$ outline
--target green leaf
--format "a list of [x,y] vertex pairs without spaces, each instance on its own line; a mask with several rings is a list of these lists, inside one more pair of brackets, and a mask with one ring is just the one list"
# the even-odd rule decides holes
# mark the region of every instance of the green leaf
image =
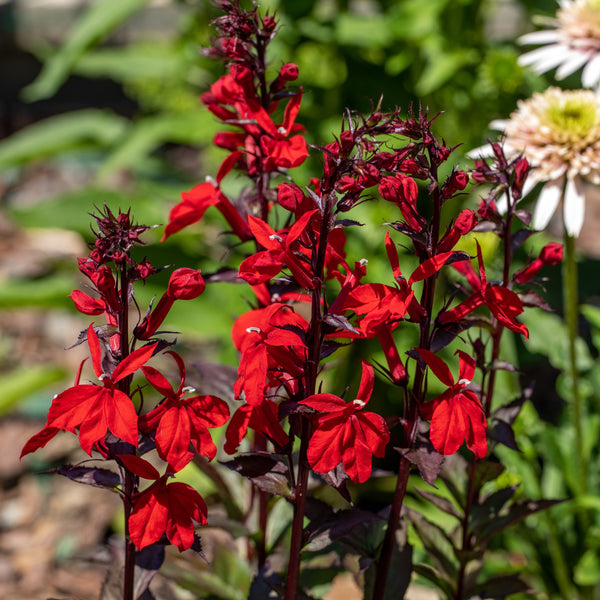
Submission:
[[65,370],[60,367],[52,365],[46,365],[42,366],[27,366],[19,367],[9,372],[0,375],[0,416],[7,414],[25,397],[56,382],[63,380],[66,375]]
[[582,586],[593,586],[600,583],[600,560],[597,549],[588,549],[583,555],[575,567],[574,572],[574,580],[577,585]]
[[177,71],[182,69],[181,54],[171,45],[162,43],[140,44],[115,48],[103,48],[86,52],[79,60],[73,70],[78,74],[91,78],[107,77],[116,81],[128,83],[141,80],[173,78]]
[[40,74],[35,81],[23,90],[23,96],[30,102],[53,96],[65,80],[79,59],[85,51],[106,36],[148,2],[150,0],[105,0],[101,2],[93,2],[77,22],[64,45],[46,62]]
[[388,26],[388,19],[383,15],[370,15],[366,16],[347,13],[341,13],[335,23],[337,29],[335,30],[337,41],[340,45],[357,46],[368,48],[380,47],[383,48],[387,47],[393,39]]
[[69,306],[69,301],[66,297],[73,291],[74,281],[71,277],[61,275],[54,276],[32,281],[24,280],[5,280],[0,288],[0,308],[32,306],[56,306],[65,307]]
[[217,124],[209,111],[199,109],[194,111],[175,114],[166,114],[142,119],[129,128],[114,151],[108,158],[98,173],[99,180],[108,177],[116,171],[130,168],[134,168],[147,159],[151,153],[166,142],[170,142],[193,145],[208,144],[213,136],[217,129]]
[[18,165],[36,159],[56,154],[62,151],[86,145],[105,147],[113,145],[124,133],[127,127],[127,120],[107,110],[93,109],[84,109],[55,116],[31,125],[0,142],[0,167]]

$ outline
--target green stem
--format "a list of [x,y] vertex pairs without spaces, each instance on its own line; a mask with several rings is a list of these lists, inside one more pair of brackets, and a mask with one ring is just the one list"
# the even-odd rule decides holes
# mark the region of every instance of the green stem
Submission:
[[576,340],[578,336],[578,314],[579,310],[578,299],[578,286],[577,265],[575,257],[575,241],[574,237],[565,232],[565,259],[563,263],[563,289],[566,323],[567,321],[569,348],[569,364],[570,386],[572,390],[573,412],[573,417],[576,436],[576,448],[579,461],[579,469],[580,493],[585,495],[587,488],[588,470],[584,447],[583,430],[584,409],[579,388],[579,375],[576,360]]

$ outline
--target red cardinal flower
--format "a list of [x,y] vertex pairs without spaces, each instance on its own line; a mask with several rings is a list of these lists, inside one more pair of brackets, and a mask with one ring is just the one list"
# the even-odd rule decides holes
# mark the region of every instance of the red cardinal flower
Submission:
[[171,465],[176,472],[180,470],[195,456],[190,450],[190,444],[201,455],[212,461],[217,451],[208,429],[223,426],[229,418],[229,409],[227,403],[218,397],[209,395],[188,397],[184,398],[185,393],[191,389],[185,387],[185,368],[181,357],[174,352],[168,351],[173,357],[178,365],[180,376],[180,383],[176,392],[166,378],[157,370],[152,367],[145,366],[141,368],[149,383],[164,396],[165,400],[149,413],[140,418],[140,429],[148,432],[156,429],[155,437],[157,450],[160,457]]
[[468,447],[479,460],[487,455],[487,424],[485,414],[478,398],[474,392],[465,388],[471,383],[475,370],[475,361],[467,354],[459,349],[459,380],[455,382],[448,366],[436,355],[426,349],[417,349],[418,353],[437,378],[448,387],[446,391],[421,407],[421,414],[427,420],[431,420],[430,431],[431,442],[437,451],[445,455],[455,454],[465,440]]
[[525,268],[516,272],[513,277],[513,281],[517,283],[525,283],[532,279],[539,271],[544,266],[551,265],[555,265],[561,262],[563,258],[563,245],[558,243],[551,242],[543,248],[538,258],[533,261]]
[[313,395],[300,402],[320,412],[314,419],[315,429],[310,441],[307,456],[311,467],[317,472],[328,473],[342,463],[345,471],[354,483],[362,483],[370,477],[373,456],[383,457],[389,438],[389,431],[383,417],[375,413],[362,411],[368,402],[373,391],[374,377],[373,367],[362,360],[362,376],[356,400],[347,403],[341,398],[332,394],[322,393]]
[[256,240],[265,250],[256,253],[246,259],[241,263],[238,276],[252,285],[263,283],[278,275],[284,265],[288,267],[299,285],[306,289],[310,289],[314,286],[308,267],[301,252],[299,239],[310,225],[311,218],[319,211],[315,209],[306,213],[287,231],[276,232],[265,222],[260,219],[250,216],[249,221],[250,228]]
[[118,456],[128,470],[142,478],[156,480],[153,484],[133,499],[133,509],[129,519],[129,536],[139,550],[160,540],[165,532],[170,542],[182,551],[190,548],[194,542],[195,523],[206,525],[207,506],[200,494],[188,485],[180,482],[167,483],[168,473],[162,476],[152,465],[143,459],[133,455]]
[[195,299],[203,293],[206,285],[200,270],[196,270],[189,268],[179,268],[171,274],[167,290],[160,299],[156,306],[152,311],[134,331],[136,338],[144,340],[148,339],[155,333],[162,323],[176,300],[188,300]]
[[266,388],[286,384],[288,380],[293,380],[302,375],[302,368],[305,358],[305,344],[301,334],[307,330],[308,323],[289,306],[281,303],[275,303],[263,309],[257,309],[240,316],[234,324],[232,335],[236,348],[242,352],[238,372],[239,376],[234,387],[235,398],[240,398],[243,392],[246,403],[256,406],[264,401]]
[[462,261],[453,266],[466,277],[473,290],[473,294],[458,306],[439,315],[438,320],[443,324],[459,321],[483,304],[487,306],[494,317],[507,328],[528,337],[528,330],[525,325],[516,321],[516,317],[523,312],[523,305],[518,295],[504,286],[496,286],[488,284],[482,258],[481,248],[477,242],[477,251],[479,266],[479,280],[470,262]]
[[138,442],[138,418],[133,404],[129,396],[114,387],[116,383],[138,370],[154,353],[157,343],[137,349],[118,364],[111,376],[104,373],[101,366],[101,351],[99,339],[93,328],[93,324],[89,325],[87,336],[94,370],[99,379],[103,381],[103,386],[90,384],[76,385],[59,394],[54,398],[47,417],[46,427],[30,439],[24,447],[21,456],[34,451],[43,446],[61,430],[73,432],[78,428],[81,448],[90,455],[93,445],[105,439],[108,430],[124,441],[136,446]]

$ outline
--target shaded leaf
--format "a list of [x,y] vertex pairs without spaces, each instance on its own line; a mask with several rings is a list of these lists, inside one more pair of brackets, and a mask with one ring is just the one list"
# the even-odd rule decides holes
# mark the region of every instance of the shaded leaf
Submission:
[[350,321],[345,317],[341,315],[327,314],[323,320],[324,322],[332,328],[331,332],[340,330],[346,331],[350,331],[354,333],[359,333],[352,325]]
[[313,551],[321,550],[329,546],[332,542],[341,538],[354,531],[358,526],[362,526],[371,521],[381,521],[381,519],[372,513],[357,509],[350,509],[348,510],[343,510],[333,514],[328,520],[322,523],[309,534],[308,539],[307,549]]
[[519,293],[518,295],[522,302],[523,306],[532,307],[536,307],[541,309],[547,312],[554,312],[554,311],[542,296],[532,291],[529,291],[525,293]]
[[439,570],[447,577],[448,581],[455,581],[458,574],[458,565],[450,559],[454,554],[454,545],[446,531],[436,524],[430,521],[418,512],[412,509],[406,508],[406,515],[415,529],[429,556]]
[[60,474],[74,481],[84,484],[111,489],[118,487],[121,483],[121,479],[118,473],[106,469],[93,467],[85,467],[74,465],[65,465],[48,472]]
[[265,453],[257,452],[238,456],[230,461],[221,463],[231,470],[239,473],[250,480],[260,489],[268,493],[275,494],[290,499],[294,498],[289,485],[289,469],[285,463],[272,457],[272,455]]
[[436,451],[430,442],[417,444],[413,449],[408,450],[400,448],[394,448],[397,451],[418,468],[420,474],[424,481],[435,488],[434,482],[439,474],[444,461],[444,456]]
[[562,503],[564,500],[531,500],[527,501],[520,501],[511,505],[506,513],[498,516],[484,525],[478,532],[479,544],[485,544],[494,535],[506,528],[519,522],[529,516],[537,512],[548,509],[555,505]]
[[[406,543],[401,544],[397,535],[396,537],[392,552],[389,572],[385,587],[384,600],[396,600],[404,597],[411,580],[411,576],[413,569],[412,557],[413,551],[412,546]],[[374,560],[364,573],[364,598],[371,598],[376,580],[377,564]]]
[[349,503],[352,504],[352,499],[346,485],[346,482],[349,478],[341,463],[334,469],[327,473],[319,474],[320,478],[327,484],[336,489],[341,496]]
[[424,578],[431,582],[435,585],[449,598],[453,597],[453,589],[451,583],[444,578],[434,567],[426,564],[415,564],[413,567],[414,572]]
[[516,441],[514,431],[511,425],[502,421],[494,421],[488,428],[487,434],[489,439],[502,444],[507,447],[518,452],[521,451]]
[[449,500],[438,495],[434,493],[422,490],[416,489],[417,493],[432,504],[441,510],[445,513],[454,517],[460,520],[464,517],[457,509],[453,503]]
[[471,519],[471,528],[474,532],[484,524],[489,522],[496,518],[508,501],[512,498],[518,487],[519,486],[515,485],[500,489],[489,495],[480,502],[475,504],[472,508]]
[[510,242],[512,254],[535,232],[530,229],[524,228],[512,233]]
[[513,594],[522,593],[526,594],[534,592],[520,577],[518,573],[513,574],[495,577],[491,578],[485,582],[478,585],[471,591],[468,592],[468,597],[475,596],[488,599],[495,599],[502,600]]

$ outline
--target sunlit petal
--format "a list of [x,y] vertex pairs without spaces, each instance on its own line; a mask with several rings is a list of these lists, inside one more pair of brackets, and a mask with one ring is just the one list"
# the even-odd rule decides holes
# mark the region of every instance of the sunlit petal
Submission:
[[577,238],[583,225],[585,208],[585,203],[584,184],[580,177],[574,178],[567,178],[567,182],[565,190],[565,194],[563,212],[565,228],[568,234]]
[[546,183],[540,192],[533,216],[533,221],[532,225],[534,229],[539,230],[546,228],[557,208],[560,201],[563,189],[564,181],[562,178],[557,180],[552,180]]

